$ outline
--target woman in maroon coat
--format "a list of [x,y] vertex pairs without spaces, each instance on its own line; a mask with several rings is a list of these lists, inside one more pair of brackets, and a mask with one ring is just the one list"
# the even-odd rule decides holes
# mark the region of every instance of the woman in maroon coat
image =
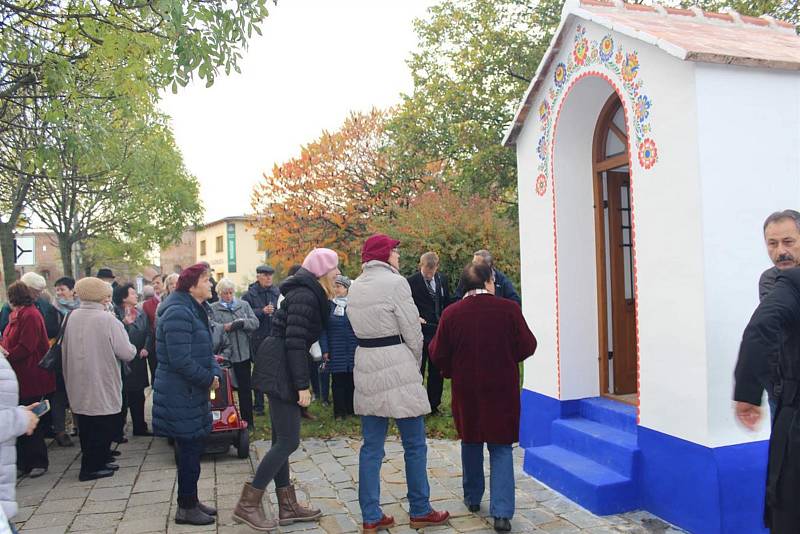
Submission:
[[[23,282],[15,282],[8,289],[8,297],[12,310],[0,344],[17,376],[19,387],[19,405],[34,404],[55,391],[56,383],[54,374],[41,368],[37,365],[50,347],[43,317],[34,305],[34,300],[28,287]],[[47,448],[44,439],[45,433],[50,426],[50,415],[48,411],[41,419],[32,436],[23,435],[17,439],[17,466],[21,472],[35,478],[45,473],[49,466]]]
[[430,345],[430,357],[445,377],[452,379],[452,410],[457,431],[462,442],[462,460],[464,501],[471,511],[478,512],[484,491],[483,444],[487,443],[490,455],[490,513],[494,518],[495,531],[510,531],[515,506],[512,444],[518,441],[520,412],[519,363],[534,353],[537,341],[527,325],[517,303],[494,296],[494,282],[491,268],[484,264],[470,264],[464,270],[461,281],[465,294],[461,301],[448,307],[442,315],[437,332]]

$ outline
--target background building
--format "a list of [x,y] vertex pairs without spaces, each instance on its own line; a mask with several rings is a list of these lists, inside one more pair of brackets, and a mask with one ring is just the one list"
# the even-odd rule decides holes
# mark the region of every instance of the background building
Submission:
[[245,290],[247,285],[255,280],[255,270],[257,266],[265,262],[267,254],[263,245],[256,237],[256,230],[249,225],[249,219],[244,216],[231,216],[209,223],[197,230],[195,238],[196,244],[196,261],[205,261],[210,264],[216,280],[226,277],[232,280],[237,286],[237,292]]
[[162,274],[166,274],[174,272],[179,272],[184,268],[197,263],[196,230],[185,230],[182,235],[179,242],[172,246],[161,250],[160,255],[160,265]]

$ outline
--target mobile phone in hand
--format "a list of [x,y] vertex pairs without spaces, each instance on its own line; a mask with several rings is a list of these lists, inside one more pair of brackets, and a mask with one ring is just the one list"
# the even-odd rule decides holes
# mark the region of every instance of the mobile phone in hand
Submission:
[[50,404],[49,400],[45,399],[41,401],[36,407],[31,410],[38,418],[50,411]]

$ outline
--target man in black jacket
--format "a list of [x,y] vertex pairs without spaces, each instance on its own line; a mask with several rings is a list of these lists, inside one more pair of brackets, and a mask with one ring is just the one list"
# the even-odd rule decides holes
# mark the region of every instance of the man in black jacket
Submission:
[[754,430],[762,419],[761,403],[764,390],[771,391],[778,403],[770,439],[765,514],[765,522],[773,534],[787,534],[800,532],[800,510],[797,506],[797,496],[800,492],[800,449],[796,437],[800,432],[800,420],[797,416],[800,409],[800,268],[792,268],[779,273],[774,287],[757,308],[744,332],[736,367],[734,396],[736,417],[747,428]]
[[[270,335],[273,315],[276,310],[280,291],[273,283],[274,269],[269,265],[259,265],[256,270],[256,282],[250,285],[247,292],[242,296],[242,300],[248,302],[259,321],[259,328],[251,334],[251,351],[253,357],[257,351],[261,342]],[[255,389],[254,411],[258,415],[264,415],[264,393]]]
[[[510,299],[521,305],[521,299],[512,282],[500,271],[494,267],[494,260],[491,254],[488,250],[483,249],[474,252],[473,263],[485,263],[491,267],[494,275],[495,285],[495,296]],[[465,294],[459,283],[459,286],[456,291],[456,300],[460,300]]]
[[440,317],[444,309],[450,304],[451,300],[447,276],[438,272],[439,264],[439,256],[434,252],[427,252],[420,257],[419,271],[407,279],[411,289],[413,300],[419,311],[424,341],[421,374],[425,376],[426,364],[428,369],[427,392],[432,414],[437,414],[441,403],[443,387],[443,378],[437,368],[429,359],[428,346],[436,333]]

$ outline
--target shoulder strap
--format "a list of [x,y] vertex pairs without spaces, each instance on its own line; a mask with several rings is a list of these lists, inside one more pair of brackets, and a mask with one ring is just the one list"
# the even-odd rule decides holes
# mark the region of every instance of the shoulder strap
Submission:
[[61,325],[58,335],[56,339],[55,344],[61,344],[69,317],[74,310],[70,310],[65,317],[64,320]]

